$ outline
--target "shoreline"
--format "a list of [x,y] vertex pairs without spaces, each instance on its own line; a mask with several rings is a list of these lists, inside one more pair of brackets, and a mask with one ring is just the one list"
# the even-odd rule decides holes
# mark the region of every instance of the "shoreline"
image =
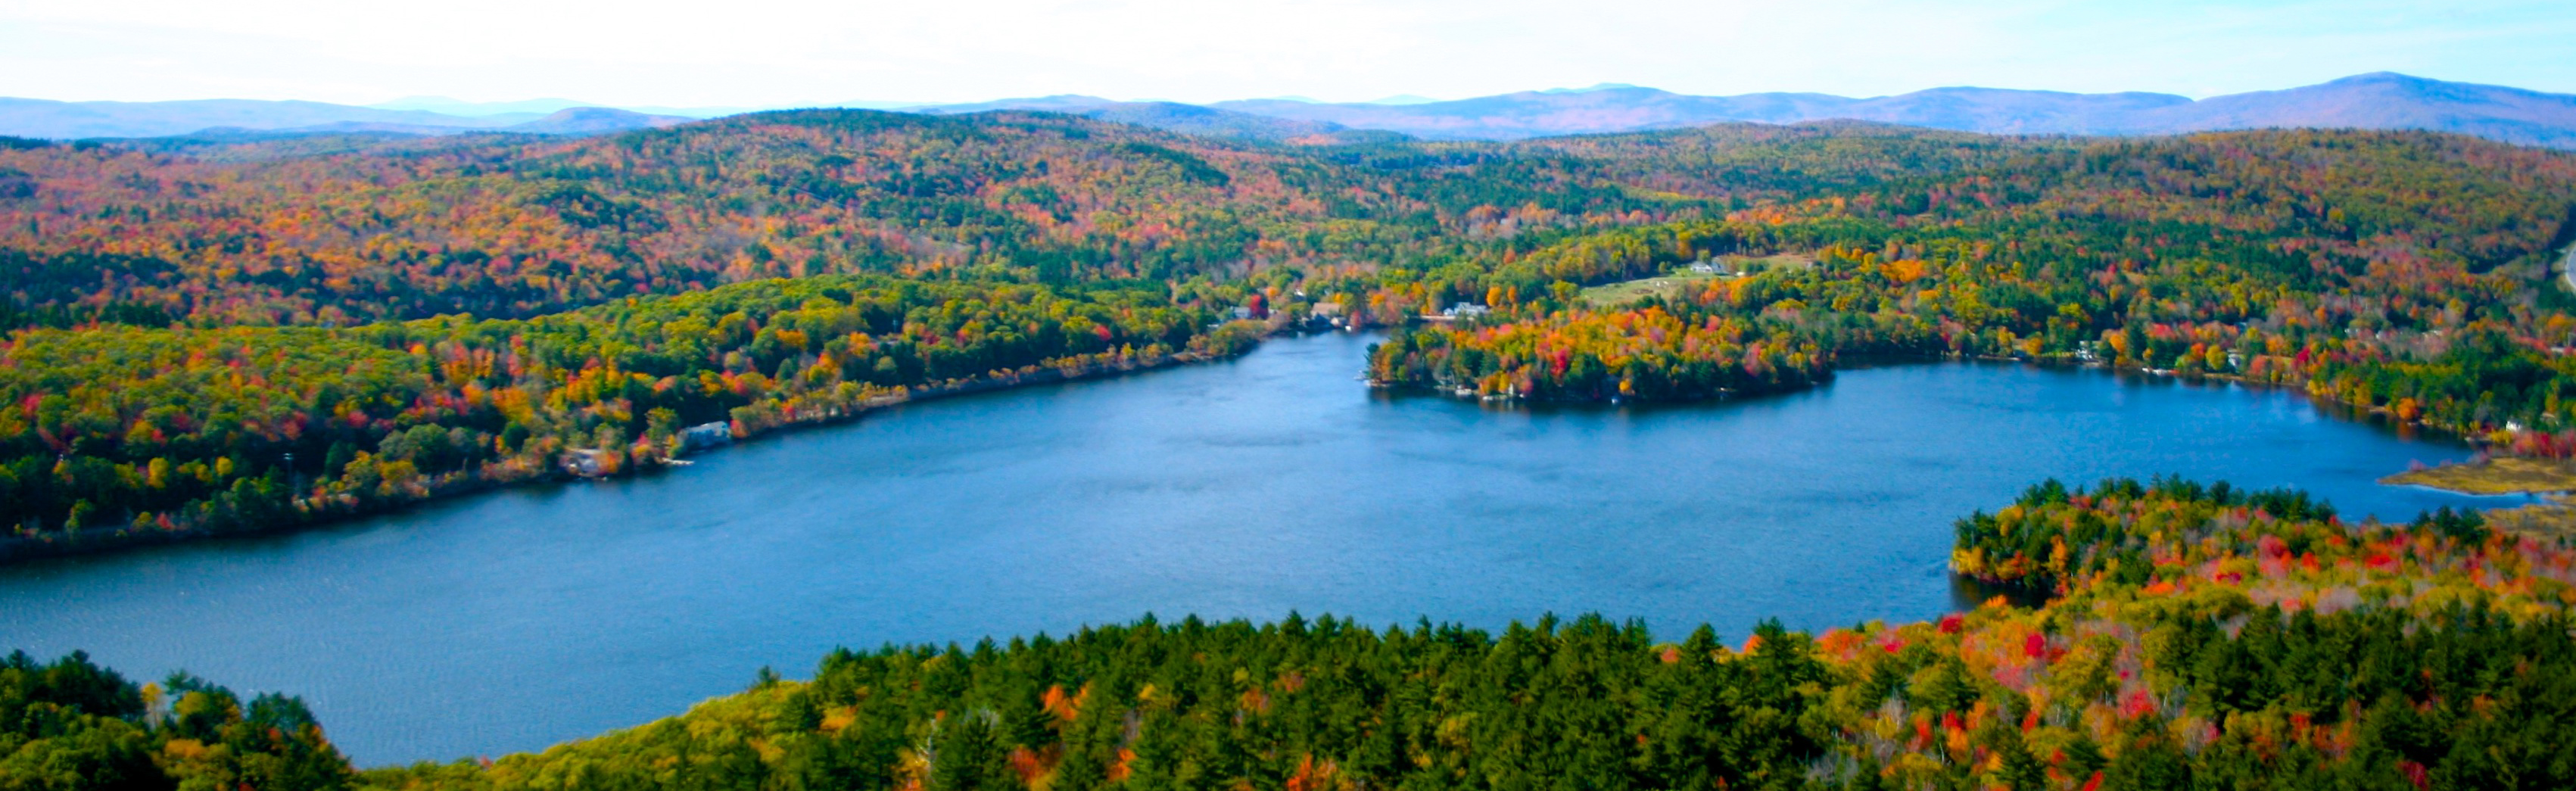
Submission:
[[[2395,431],[2427,431],[2444,435],[2466,447],[2482,449],[2489,445],[2478,436],[2455,428],[2419,420],[2401,421],[2389,407],[2361,405],[2319,394],[2300,383],[2261,381],[2233,374],[2121,366],[2108,362],[2069,359],[1942,352],[1919,355],[1880,353],[1837,359],[1822,377],[1800,387],[1741,392],[1726,391],[1713,398],[1645,401],[1629,399],[1537,399],[1515,394],[1479,394],[1469,388],[1435,382],[1428,384],[1363,378],[1371,389],[1392,394],[1437,397],[1473,403],[1525,408],[1553,406],[1646,407],[1725,402],[1811,391],[1830,385],[1841,371],[1931,363],[2008,363],[2048,370],[2092,370],[2116,376],[2131,376],[2194,384],[2220,383],[2249,388],[2292,391],[2304,395],[2309,405],[2337,418],[2367,421]],[[2554,465],[2556,476],[2532,485],[2501,484],[2504,478],[2537,474],[2526,470],[2497,475],[2484,473],[2498,458],[2482,458],[2404,471],[2372,479],[2383,485],[2413,487],[2470,497],[2537,497],[2576,494],[2576,461],[2556,462],[2501,457],[2509,466]],[[2576,259],[2576,247],[2570,247],[2571,259]],[[2508,510],[2501,505],[2489,510]]]
[[[2535,509],[2565,511],[2571,507],[2566,496],[2576,495],[2576,460],[2551,460],[2499,455],[2405,471],[2378,478],[2381,484],[2419,487],[2463,496],[2544,498],[2547,502],[2515,508],[2496,508],[2490,512],[2531,512]],[[2576,291],[2576,244],[2570,244],[2559,261],[2559,279]],[[2418,421],[2416,425],[2457,434],[2473,445],[2482,447],[2486,444],[2455,430]],[[2371,413],[2386,414],[2386,408],[2372,407]]]
[[1526,405],[1612,406],[1717,403],[1749,397],[1801,392],[1828,385],[1842,371],[1936,363],[2010,363],[2046,370],[2091,370],[2113,375],[2167,380],[2180,383],[2222,383],[2251,388],[2302,392],[2311,405],[2342,411],[2337,418],[2366,415],[2382,420],[2389,428],[2437,432],[2457,440],[2462,446],[2476,448],[2487,444],[2475,436],[2452,427],[2423,421],[2399,421],[2387,407],[2360,405],[2310,392],[2300,383],[2253,380],[2239,375],[2119,366],[2108,362],[2091,362],[2055,357],[1999,356],[1940,352],[1923,354],[1875,353],[1838,358],[1822,377],[1806,386],[1741,393],[1730,391],[1713,398],[1668,400],[1535,399],[1516,395],[1458,395],[1456,385],[1385,381],[1363,377],[1370,387],[1386,392],[1449,397],[1461,400]]
[[[478,470],[449,473],[449,479],[428,484],[424,493],[380,504],[333,508],[329,500],[303,499],[302,518],[259,529],[214,531],[196,528],[173,530],[138,530],[128,527],[72,535],[0,536],[0,569],[20,562],[103,554],[222,539],[275,536],[310,530],[513,487],[633,476],[683,467],[660,460],[633,464],[629,468],[603,475],[577,475],[548,459],[528,470],[529,457],[513,457]],[[753,429],[732,440],[728,445],[791,432],[826,428],[860,420],[868,414],[916,403],[1029,387],[1107,379],[1183,366],[1220,361],[1240,356],[1184,351],[1075,368],[1036,364],[993,376],[902,389],[899,393],[866,399],[853,408],[801,415],[777,424]],[[1288,331],[1275,330],[1262,336],[1265,340]]]
[[[632,476],[687,466],[680,459],[640,460],[616,472],[600,475],[577,475],[555,461],[516,456],[474,471],[457,471],[425,486],[421,494],[369,505],[352,498],[335,502],[310,497],[299,502],[303,518],[253,530],[136,530],[128,526],[92,534],[0,537],[0,568],[21,562],[109,553],[227,538],[286,535],[512,487]],[[1577,406],[1646,407],[1728,402],[1812,391],[1831,384],[1841,370],[1945,362],[2013,363],[2047,369],[2090,369],[2112,374],[2133,374],[2182,381],[2217,381],[2252,387],[2294,389],[2293,384],[2253,381],[2232,375],[2119,367],[2108,363],[1952,353],[1916,355],[1880,353],[1839,360],[1816,380],[1797,387],[1722,393],[1714,398],[1645,401],[1630,399],[1592,400],[1534,399],[1523,396],[1462,394],[1452,387],[1363,379],[1372,390],[1518,407]],[[1029,387],[1098,380],[1234,358],[1259,346],[1228,355],[1185,351],[1079,367],[1035,364],[992,376],[901,389],[898,393],[867,398],[851,408],[801,414],[776,424],[749,429],[727,445],[788,432],[824,428],[859,420],[868,414],[909,404]],[[2408,478],[2417,474],[2486,464],[2466,461],[2376,478],[2380,484],[2415,486],[2471,496],[2504,496],[2576,491],[2576,465],[2570,465],[2566,487],[2477,491]],[[1259,340],[1335,331],[1291,322],[1271,322]],[[2310,403],[2346,410],[2355,415],[2387,416],[2386,408],[2366,408],[2308,392]],[[2477,443],[2466,435],[2421,422],[2402,425],[2448,433],[2475,447]]]

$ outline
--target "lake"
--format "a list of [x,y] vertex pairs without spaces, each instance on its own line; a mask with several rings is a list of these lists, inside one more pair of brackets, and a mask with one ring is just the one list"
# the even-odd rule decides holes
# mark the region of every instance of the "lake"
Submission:
[[143,680],[183,668],[239,690],[302,694],[341,747],[364,766],[525,750],[655,719],[748,685],[763,665],[800,678],[834,645],[968,641],[1158,616],[1275,619],[1295,611],[1407,626],[1422,618],[1494,628],[1550,612],[1642,618],[1667,638],[1707,621],[1736,643],[1764,616],[1801,628],[1933,618],[1962,600],[1945,569],[1955,518],[2002,506],[2033,482],[2172,473],[2254,487],[2302,485],[2348,513],[2400,516],[2479,500],[2372,482],[2409,464],[2465,458],[2465,447],[2326,415],[2292,392],[2002,364],[1948,363],[1857,369],[1810,393],[1689,407],[1503,409],[1439,397],[1379,395],[1359,382],[1366,337],[1278,339],[1234,362],[909,405],[852,424],[747,442],[665,475],[504,491],[294,535],[213,542],[0,567],[0,644],[49,657],[77,649]]

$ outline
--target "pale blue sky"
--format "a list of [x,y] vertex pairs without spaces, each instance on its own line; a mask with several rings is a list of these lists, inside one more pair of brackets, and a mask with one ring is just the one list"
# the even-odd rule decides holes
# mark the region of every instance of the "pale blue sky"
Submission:
[[770,106],[860,100],[965,101],[1062,93],[1198,101],[1293,94],[1340,101],[1409,94],[1448,98],[1615,81],[1711,95],[1780,90],[1876,96],[1955,84],[2079,91],[2149,90],[2199,96],[2296,86],[2373,70],[2576,94],[2576,4],[2517,0],[2304,2],[2139,1],[1661,0],[1609,3],[1467,0],[960,0],[906,3],[793,0],[450,0],[403,4],[338,0],[0,0],[0,95],[61,99],[292,98],[367,104],[422,93],[489,102],[554,95],[615,104]]

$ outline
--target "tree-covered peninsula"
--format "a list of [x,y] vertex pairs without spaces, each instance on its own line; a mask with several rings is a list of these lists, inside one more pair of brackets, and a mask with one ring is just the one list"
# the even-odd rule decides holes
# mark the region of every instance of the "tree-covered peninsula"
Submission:
[[[1973,356],[2107,365],[2302,387],[2317,396],[2472,435],[2576,428],[2564,402],[2575,301],[2554,268],[2576,233],[2570,162],[2551,154],[2525,168],[2467,141],[2384,134],[2272,132],[2097,143],[2036,151],[1990,167],[1884,182],[1853,194],[1766,205],[1711,218],[1600,231],[1380,289],[1377,299],[1427,307],[1467,298],[1487,307],[1480,317],[1401,332],[1373,358],[1371,376],[1383,383],[1534,400],[1691,399],[1718,392],[1754,393],[1811,380],[1839,357]],[[1687,276],[1627,304],[1601,305],[1551,283],[1592,284],[1678,271]],[[1760,268],[1727,263],[1798,251],[1802,265]]]

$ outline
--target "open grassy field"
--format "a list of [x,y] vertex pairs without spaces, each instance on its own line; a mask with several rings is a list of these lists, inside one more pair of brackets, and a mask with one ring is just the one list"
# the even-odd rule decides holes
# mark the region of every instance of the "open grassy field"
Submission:
[[[1631,302],[1649,295],[1672,296],[1694,283],[1729,276],[1682,271],[1666,275],[1583,288],[1581,296],[1595,307],[1613,307]],[[1815,265],[1814,257],[1801,253],[1782,253],[1768,256],[1722,256],[1717,259],[1721,271],[1736,273],[1754,273],[1787,269],[1802,269]]]
[[1718,278],[1717,275],[1684,272],[1669,275],[1626,281],[1584,288],[1580,295],[1587,302],[1596,307],[1606,308],[1626,304],[1650,295],[1670,296],[1681,291],[1688,285]]
[[2561,492],[2576,491],[2576,465],[2561,461],[2508,457],[2466,463],[2450,464],[2404,472],[2381,479],[2382,483],[2425,486],[2476,495]]

